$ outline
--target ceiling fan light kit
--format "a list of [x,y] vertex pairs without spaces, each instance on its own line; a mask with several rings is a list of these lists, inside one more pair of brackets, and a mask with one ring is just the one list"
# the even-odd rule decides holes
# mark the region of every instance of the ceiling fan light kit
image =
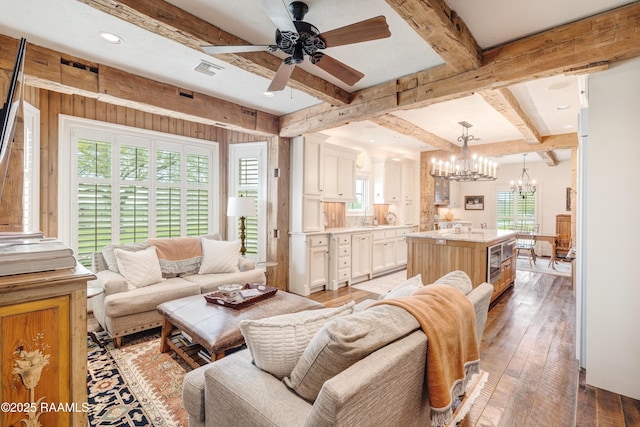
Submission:
[[391,35],[384,16],[379,16],[322,33],[313,25],[302,20],[310,8],[303,2],[295,1],[289,4],[288,10],[292,16],[283,8],[279,0],[262,0],[263,7],[271,19],[276,25],[275,44],[263,46],[202,46],[205,52],[212,55],[217,54],[258,51],[276,52],[281,51],[290,56],[284,59],[277,71],[267,91],[271,93],[283,90],[286,86],[295,66],[304,62],[305,55],[309,57],[310,62],[349,86],[353,86],[364,77],[363,73],[322,52],[326,48],[369,41],[388,37]]
[[473,182],[476,181],[495,181],[497,178],[497,163],[486,158],[478,157],[475,153],[471,156],[468,149],[468,141],[473,140],[474,136],[468,134],[468,128],[473,126],[466,121],[458,122],[463,128],[463,133],[457,140],[463,144],[459,157],[452,156],[450,161],[437,160],[436,158],[432,158],[432,166],[430,172],[431,176],[436,177],[441,177],[453,181]]

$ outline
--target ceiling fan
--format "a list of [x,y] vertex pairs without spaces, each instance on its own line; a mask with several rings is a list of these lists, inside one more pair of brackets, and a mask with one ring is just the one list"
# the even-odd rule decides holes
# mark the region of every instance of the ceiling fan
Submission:
[[302,20],[308,11],[308,7],[304,2],[296,1],[290,3],[288,9],[291,13],[293,21],[282,4],[281,0],[262,0],[263,7],[271,19],[276,25],[275,45],[207,46],[201,47],[207,54],[219,54],[264,51],[275,52],[279,50],[289,55],[282,63],[278,69],[267,91],[274,92],[284,90],[296,64],[302,63],[306,54],[312,63],[348,85],[352,86],[365,76],[361,72],[327,55],[321,51],[327,48],[385,38],[391,35],[384,16],[379,16],[322,33],[313,25]]

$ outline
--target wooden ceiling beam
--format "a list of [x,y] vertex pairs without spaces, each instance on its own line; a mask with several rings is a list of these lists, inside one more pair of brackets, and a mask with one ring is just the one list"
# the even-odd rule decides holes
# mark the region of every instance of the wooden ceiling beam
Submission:
[[558,162],[557,158],[554,151],[550,150],[547,150],[543,151],[537,151],[538,156],[549,166],[552,167],[557,166]]
[[[25,83],[31,86],[68,94],[77,94],[109,103],[138,109],[144,111],[263,136],[277,135],[279,131],[279,120],[277,116],[248,107],[135,75],[110,67],[28,43],[25,61]],[[0,49],[0,69],[12,70],[15,59],[12,55],[2,55],[10,49]],[[0,34],[0,45],[4,47],[13,45],[17,46],[18,40]]]
[[445,62],[453,70],[459,72],[478,68],[481,64],[481,50],[473,36],[465,24],[455,11],[451,10],[444,0],[385,0],[432,48]]
[[436,135],[431,133],[416,125],[406,120],[391,114],[387,114],[375,117],[370,120],[381,126],[405,136],[414,138],[437,149],[450,153],[459,151],[460,147]]
[[480,94],[486,102],[507,119],[522,134],[525,141],[530,144],[540,144],[541,140],[541,135],[523,110],[515,97],[508,88],[502,88],[495,90],[488,90],[480,91]]
[[524,153],[528,153],[549,151],[559,149],[572,149],[578,147],[578,138],[577,133],[568,133],[566,134],[543,136],[541,144],[529,144],[522,140],[506,141],[502,142],[473,145],[469,148],[471,152],[483,157],[499,157],[509,155]]
[[[382,96],[387,99],[389,94],[374,87],[356,93],[351,105],[328,108],[324,106],[315,106],[281,117],[281,136],[294,136],[307,132],[312,132],[339,126],[355,120],[362,120],[401,109],[418,108],[471,95],[478,91],[501,88],[537,78],[557,75],[582,69],[587,73],[592,66],[598,68],[605,64],[640,56],[640,1],[629,5],[515,41],[506,45],[483,52],[483,65],[477,69],[452,75],[447,66],[423,71],[398,79],[396,105],[383,101]],[[312,116],[313,121],[305,125],[303,121]],[[366,106],[375,103],[374,107]]]
[[[207,45],[238,46],[251,44],[163,0],[77,0],[96,9],[163,37],[204,53],[200,47]],[[331,105],[344,105],[350,102],[350,93],[324,80],[296,67],[288,83],[292,88],[302,91]],[[215,55],[216,58],[242,69],[271,80],[282,63],[282,59],[266,52],[257,52],[253,53]]]

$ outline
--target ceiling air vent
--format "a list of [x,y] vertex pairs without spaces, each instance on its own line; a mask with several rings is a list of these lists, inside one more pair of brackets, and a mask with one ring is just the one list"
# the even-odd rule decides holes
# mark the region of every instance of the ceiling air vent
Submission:
[[202,60],[194,66],[194,70],[209,76],[213,76],[215,75],[224,69],[224,68],[215,64]]

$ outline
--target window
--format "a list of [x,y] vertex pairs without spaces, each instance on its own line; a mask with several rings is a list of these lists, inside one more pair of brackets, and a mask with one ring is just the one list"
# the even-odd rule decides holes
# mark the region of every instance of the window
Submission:
[[347,210],[351,213],[359,213],[364,212],[365,208],[370,205],[369,190],[369,181],[368,177],[356,177],[355,184],[355,198],[354,202],[349,202],[347,205]]
[[521,230],[532,231],[536,222],[536,193],[527,193],[523,197],[516,193],[505,191],[497,191],[496,222],[496,228],[500,230]]
[[[245,237],[246,256],[258,261],[266,259],[266,146],[264,142],[254,143],[232,144],[230,148],[229,187],[229,196],[255,197],[257,216],[245,218]],[[240,218],[229,220],[229,239],[239,239],[240,231]]]
[[61,222],[70,225],[60,232],[74,249],[80,263],[89,267],[91,263],[91,253],[100,250],[109,243],[125,243],[141,241],[151,237],[197,236],[218,230],[218,220],[212,214],[218,210],[210,204],[217,199],[218,190],[210,172],[217,161],[217,144],[203,141],[166,135],[148,131],[127,129],[102,123],[64,117],[63,131],[68,140],[61,149],[67,165],[61,159],[61,170],[70,170],[69,175],[61,174],[61,188],[70,188],[69,194],[61,195]]

